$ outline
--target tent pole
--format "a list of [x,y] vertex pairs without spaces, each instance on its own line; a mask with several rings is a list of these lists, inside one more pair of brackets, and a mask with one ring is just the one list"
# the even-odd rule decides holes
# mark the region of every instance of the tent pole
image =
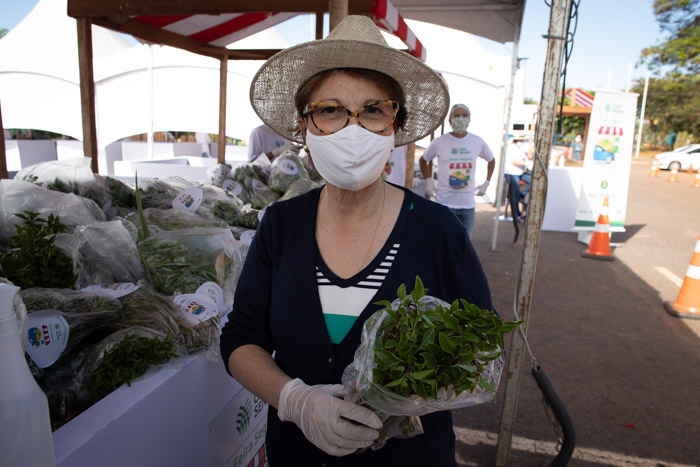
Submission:
[[6,146],[4,132],[5,132],[2,120],[2,116],[1,105],[0,108],[0,168],[0,179],[7,179],[9,175],[8,170],[6,156]]
[[220,83],[219,106],[219,128],[217,138],[217,160],[219,164],[225,164],[226,134],[226,117],[227,89],[228,57],[224,54],[220,60]]
[[557,90],[561,70],[564,46],[567,38],[567,30],[572,0],[552,0],[549,27],[547,37],[547,48],[540,105],[539,121],[535,133],[536,152],[531,185],[531,195],[526,226],[523,252],[516,293],[517,318],[523,321],[519,331],[512,334],[506,383],[497,449],[496,466],[503,467],[508,465],[516,412],[522,363],[524,359],[524,347],[534,282],[540,232],[545,208],[548,169],[556,111]]
[[147,136],[147,150],[148,160],[153,160],[154,126],[153,122],[154,120],[154,81],[153,58],[153,46],[149,42],[143,45],[146,47],[148,54],[148,75],[149,83],[148,81],[149,111],[149,126]]
[[79,67],[83,136],[83,145],[84,157],[91,157],[91,168],[94,173],[99,173],[98,168],[98,160],[95,105],[95,90],[93,70],[92,25],[91,19],[85,18],[77,18],[77,24]]
[[504,174],[511,113],[515,84],[515,76],[519,66],[519,62],[518,53],[521,29],[524,12],[524,3],[521,8],[518,20],[514,27],[514,37],[510,81],[509,91],[506,103],[506,110],[503,131],[503,135],[497,179],[496,190],[496,214],[494,218],[494,224],[491,247],[491,251],[495,251],[497,244],[499,222],[503,187],[504,183]]

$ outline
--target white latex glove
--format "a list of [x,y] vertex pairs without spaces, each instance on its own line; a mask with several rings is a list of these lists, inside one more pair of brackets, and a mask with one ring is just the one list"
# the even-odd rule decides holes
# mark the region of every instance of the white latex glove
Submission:
[[475,196],[483,196],[485,193],[490,183],[487,179],[485,182],[477,187],[475,192]]
[[283,145],[274,149],[270,151],[273,156],[273,159],[277,157],[281,154],[286,151],[290,151],[295,154],[299,154],[300,147],[293,142],[289,141]]
[[425,179],[425,197],[427,198],[431,198],[435,196],[435,187],[433,178],[429,178]]
[[340,456],[351,454],[357,450],[371,446],[379,435],[378,429],[384,424],[375,413],[366,408],[343,400],[343,385],[319,385],[309,386],[299,379],[295,379],[288,382],[281,391],[278,407],[278,417],[283,421],[292,421],[300,428],[308,440],[320,449],[331,455]]

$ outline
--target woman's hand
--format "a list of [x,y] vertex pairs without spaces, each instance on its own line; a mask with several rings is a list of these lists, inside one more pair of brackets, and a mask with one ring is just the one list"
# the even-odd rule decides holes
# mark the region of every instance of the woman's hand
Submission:
[[374,412],[366,408],[344,400],[342,385],[320,385],[308,386],[299,379],[295,379],[288,382],[281,391],[278,408],[278,415],[281,421],[292,421],[300,428],[308,440],[326,453],[336,456],[343,456],[372,445],[379,434],[378,430],[384,425]]

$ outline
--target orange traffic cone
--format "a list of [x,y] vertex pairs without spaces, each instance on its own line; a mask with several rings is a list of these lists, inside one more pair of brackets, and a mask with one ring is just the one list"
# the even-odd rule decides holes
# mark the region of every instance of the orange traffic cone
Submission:
[[594,259],[609,260],[613,260],[614,258],[611,253],[610,244],[609,219],[609,205],[608,198],[606,195],[597,221],[587,248],[582,254],[583,257]]
[[700,188],[700,172],[698,172],[695,176],[692,185],[692,187],[696,188]]
[[660,169],[659,168],[658,163],[654,160],[650,168],[649,177],[656,177]]
[[678,180],[678,169],[673,168],[670,172],[668,181],[671,182],[677,182]]
[[664,305],[666,309],[670,314],[681,317],[700,319],[700,236],[699,236],[688,268],[686,274],[675,302],[671,304],[665,301]]

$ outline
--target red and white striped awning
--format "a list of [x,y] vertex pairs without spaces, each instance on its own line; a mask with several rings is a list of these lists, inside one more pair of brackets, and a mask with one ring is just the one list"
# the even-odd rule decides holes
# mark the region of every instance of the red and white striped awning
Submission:
[[[253,34],[274,26],[298,15],[300,13],[280,12],[252,12],[248,13],[232,13],[216,15],[201,14],[185,15],[138,15],[130,17],[130,19],[197,41],[219,47],[224,47]],[[403,41],[411,54],[424,61],[426,56],[425,50],[420,42],[406,24],[394,5],[387,0],[377,0],[371,10],[375,16],[377,25],[388,32],[395,35]]]
[[395,6],[387,0],[376,0],[375,4],[371,11],[375,16],[377,25],[401,39],[408,48],[411,54],[423,61],[426,61],[426,51],[421,43],[407,25]]
[[255,13],[233,13],[217,15],[160,15],[156,16],[140,15],[131,18],[143,23],[166,30],[173,33],[216,46],[223,47],[246,37],[283,22],[297,15],[296,13],[270,12],[257,12]]

